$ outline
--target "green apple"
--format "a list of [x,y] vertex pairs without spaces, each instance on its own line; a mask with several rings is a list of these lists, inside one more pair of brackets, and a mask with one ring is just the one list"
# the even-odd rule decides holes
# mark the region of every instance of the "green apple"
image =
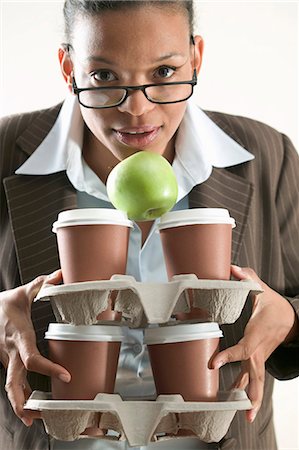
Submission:
[[172,208],[177,200],[178,190],[177,180],[171,165],[164,157],[158,154],[147,151],[138,151],[138,152],[126,158],[115,166],[110,173],[107,180],[107,193],[111,202],[116,208],[125,212],[131,220],[140,221],[154,220]]

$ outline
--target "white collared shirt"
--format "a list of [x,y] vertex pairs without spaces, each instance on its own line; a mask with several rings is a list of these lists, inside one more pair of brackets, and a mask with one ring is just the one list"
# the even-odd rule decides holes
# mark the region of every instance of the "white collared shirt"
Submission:
[[[113,207],[108,198],[105,185],[84,161],[82,154],[83,132],[84,124],[76,97],[69,95],[63,105],[54,126],[44,140],[36,150],[16,172],[20,175],[45,175],[65,171],[70,181],[77,191],[78,207],[100,207],[109,208]],[[178,199],[174,209],[185,209],[189,207],[187,194],[197,185],[202,183],[208,179],[214,167],[221,168],[237,165],[251,160],[255,157],[221,130],[191,99],[187,103],[187,109],[177,134],[175,145],[175,154],[173,165],[179,188]],[[143,333],[139,330],[128,330],[120,355],[116,385],[116,392],[128,397],[153,395],[155,391],[147,350],[143,344]],[[159,233],[155,233],[159,219],[155,220],[145,244],[141,247],[141,232],[136,223],[131,231],[128,251],[127,274],[134,276],[139,281],[150,281],[163,282],[167,281],[167,276]],[[86,442],[79,441],[81,449],[127,449],[126,443]],[[191,439],[184,442],[184,448],[205,448],[205,445],[198,447],[197,440]],[[54,450],[65,450],[69,448],[67,443],[56,442]],[[172,441],[171,448],[176,447]]]

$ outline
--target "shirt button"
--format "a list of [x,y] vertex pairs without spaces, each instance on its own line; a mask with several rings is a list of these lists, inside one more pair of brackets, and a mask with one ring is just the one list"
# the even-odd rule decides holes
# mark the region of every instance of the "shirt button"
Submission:
[[142,345],[140,344],[134,344],[133,347],[133,352],[136,354],[140,354],[142,351]]

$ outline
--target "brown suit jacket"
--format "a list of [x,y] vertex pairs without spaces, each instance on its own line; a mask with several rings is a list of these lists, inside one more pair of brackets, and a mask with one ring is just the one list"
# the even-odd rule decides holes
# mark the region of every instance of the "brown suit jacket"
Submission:
[[[209,179],[193,189],[189,196],[190,207],[216,207],[227,208],[236,220],[237,226],[233,232],[232,260],[236,265],[252,267],[264,281],[287,298],[299,315],[299,253],[298,249],[299,235],[299,158],[288,138],[264,124],[249,119],[211,112],[210,116],[214,122],[237,142],[255,155],[255,160],[225,169],[214,169]],[[59,267],[55,235],[51,231],[51,226],[60,211],[76,207],[76,193],[64,172],[45,176],[18,176],[13,173],[32,153],[43,140],[55,122],[60,106],[49,109],[1,119],[0,136],[1,204],[1,226],[0,267],[1,289],[7,289],[29,281],[41,274],[47,274]],[[268,372],[266,376],[264,399],[261,409],[254,423],[249,426],[245,421],[243,413],[237,413],[227,434],[220,444],[222,450],[276,450],[276,445],[272,419],[272,397],[273,378]],[[11,450],[43,450],[48,448],[48,442],[42,426],[38,422],[29,430],[13,415],[2,386],[2,396],[0,400],[0,448]],[[299,347],[295,344],[279,348],[267,362],[268,370],[275,376],[282,379],[296,377],[299,372]],[[49,305],[45,303],[35,303],[32,314],[39,346],[42,352],[46,352],[43,341],[43,335],[48,323],[54,319]],[[236,324],[224,326],[223,347],[231,346],[241,338],[251,312],[251,303],[249,298]],[[221,387],[228,390],[239,372],[239,364],[230,364],[221,369]],[[32,388],[48,389],[40,376],[31,375]],[[2,369],[1,376],[2,385],[6,378]]]

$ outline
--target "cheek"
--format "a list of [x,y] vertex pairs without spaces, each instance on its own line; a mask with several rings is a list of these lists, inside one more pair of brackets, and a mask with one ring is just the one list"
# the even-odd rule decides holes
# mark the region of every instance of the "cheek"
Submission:
[[167,122],[169,131],[173,133],[175,131],[176,131],[180,124],[183,118],[186,108],[186,104],[187,103],[183,102],[182,103],[167,105],[166,109],[165,110],[165,117],[167,118]]
[[109,128],[109,119],[105,113],[95,110],[85,108],[81,108],[81,111],[83,119],[87,126],[94,135],[101,141],[103,137]]

